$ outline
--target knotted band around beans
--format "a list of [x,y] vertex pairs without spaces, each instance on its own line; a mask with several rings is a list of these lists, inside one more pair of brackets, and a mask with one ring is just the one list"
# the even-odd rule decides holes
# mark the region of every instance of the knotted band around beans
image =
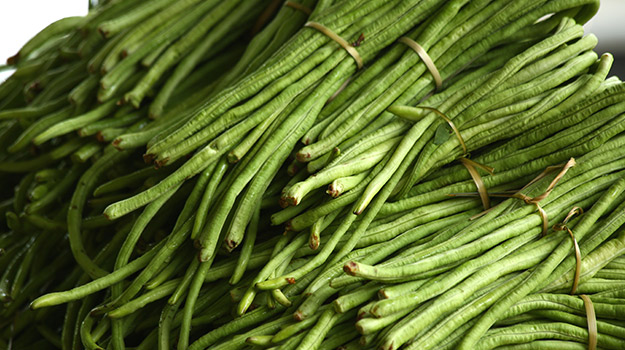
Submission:
[[[574,158],[570,158],[569,161],[562,166],[552,166],[548,167],[540,174],[521,189],[510,197],[521,199],[527,204],[531,204],[535,205],[543,221],[542,236],[546,234],[548,227],[548,218],[546,213],[543,208],[538,203],[549,195],[560,180],[569,169],[576,164]],[[561,168],[560,172],[556,176],[551,182],[546,190],[541,194],[534,197],[530,197],[519,192],[523,190],[559,168]]]
[[433,76],[437,91],[442,85],[442,79],[440,74],[433,61],[424,48],[417,43],[413,40],[407,37],[401,37],[398,41],[406,45],[415,51],[424,63],[432,76]]
[[[570,158],[568,162],[563,165],[547,167],[544,171],[518,191],[512,192],[495,193],[491,192],[489,196],[521,199],[527,204],[531,204],[535,205],[543,222],[541,235],[544,236],[547,232],[549,224],[547,215],[543,208],[539,204],[540,201],[548,196],[560,180],[568,170],[568,169],[576,164],[574,158]],[[545,192],[540,195],[534,197],[530,197],[521,193],[520,192],[557,169],[561,169],[560,171],[552,181]],[[477,195],[474,193],[453,193],[448,196],[472,196]],[[487,213],[490,210],[486,210],[470,218],[473,219],[480,217]]]
[[562,222],[553,226],[553,229],[557,231],[567,231],[569,234],[573,242],[576,259],[576,266],[574,278],[572,288],[570,294],[573,295],[578,287],[580,277],[581,269],[581,254],[579,246],[577,241],[571,229],[566,225],[568,221],[575,215],[579,215],[583,214],[583,209],[579,207],[573,207],[569,212],[565,218]]
[[595,313],[594,306],[590,298],[586,295],[583,294],[579,296],[584,302],[585,309],[586,313],[588,330],[588,350],[596,350],[597,346],[597,334],[598,336],[596,317]]
[[464,154],[459,160],[467,169],[475,184],[484,208],[486,210],[490,208],[490,199],[486,188],[476,167],[483,169],[493,176],[494,168],[478,163],[467,158],[468,154],[468,150],[459,130],[457,128],[451,119],[447,117],[444,113],[435,108],[422,106],[417,107],[434,112],[436,114],[445,120],[454,132],[463,150]]

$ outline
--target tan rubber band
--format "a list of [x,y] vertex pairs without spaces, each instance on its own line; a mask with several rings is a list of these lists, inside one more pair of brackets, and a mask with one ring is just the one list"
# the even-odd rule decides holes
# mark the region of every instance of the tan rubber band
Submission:
[[490,201],[488,193],[486,188],[483,182],[481,177],[476,168],[477,167],[481,168],[493,175],[494,168],[492,168],[473,161],[467,158],[463,157],[460,160],[462,164],[466,167],[469,173],[477,187],[477,191],[481,199],[484,209],[487,210],[490,208]]
[[[538,203],[549,195],[560,180],[569,169],[576,164],[574,158],[570,158],[569,161],[562,166],[552,166],[547,168],[534,179],[521,189],[521,191],[559,168],[561,168],[560,172],[556,176],[549,185],[547,189],[540,195],[529,199],[527,196],[518,193],[514,196],[521,199],[528,204],[533,204],[536,206],[543,221],[543,225],[542,236],[546,234],[548,227],[548,218],[546,213]],[[575,245],[577,246],[577,243],[574,238]]]
[[534,198],[525,195],[517,192],[509,197],[516,198],[523,200],[526,204],[530,204],[535,205],[536,209],[537,209],[542,220],[542,231],[541,235],[543,235],[543,236],[547,233],[548,227],[549,224],[547,215],[543,208],[539,205],[539,203],[534,201]]
[[441,76],[432,59],[427,53],[423,47],[413,40],[407,37],[401,37],[398,41],[406,45],[415,51],[424,63],[433,77],[435,82],[436,87],[437,91],[442,85],[442,80]]
[[308,22],[303,26],[313,28],[317,30],[336,42],[341,46],[352,56],[356,63],[359,70],[363,67],[363,62],[357,50],[346,41],[331,30],[321,24],[314,22]]
[[[521,199],[527,204],[531,204],[535,205],[543,222],[542,233],[543,237],[547,232],[548,226],[548,218],[546,213],[538,203],[549,195],[560,180],[569,169],[576,164],[574,158],[570,158],[569,161],[562,166],[552,166],[548,167],[540,174],[526,185],[518,192],[511,196],[512,197]],[[535,197],[530,197],[522,194],[519,192],[528,187],[546,176],[557,169],[561,169],[560,171],[542,194]]]
[[596,350],[597,346],[597,334],[598,336],[596,317],[594,306],[590,298],[586,295],[582,294],[580,296],[584,302],[587,320],[588,330],[589,335],[588,336],[588,350]]
[[576,260],[576,266],[572,288],[570,294],[574,295],[578,286],[581,273],[581,267],[582,263],[581,254],[578,243],[571,229],[565,226],[569,219],[575,215],[579,215],[583,214],[583,209],[579,207],[575,207],[571,209],[562,223],[554,225],[553,229],[557,231],[564,231],[566,230],[569,234],[573,242]]
[[548,167],[540,174],[534,179],[521,189],[522,190],[541,179],[550,173],[558,169],[562,169],[560,171],[552,181],[545,192],[542,194],[531,199],[531,203],[536,203],[540,201],[549,195],[555,186],[570,168],[576,165],[574,158],[570,158],[569,161],[562,166],[552,166]]
[[[485,210],[490,209],[490,201],[488,193],[479,173],[475,167],[478,167],[493,175],[494,168],[475,162],[467,158],[463,156],[460,159],[461,163],[466,167],[475,184]],[[447,122],[454,132],[463,150],[465,156],[468,154],[468,150],[459,130],[457,128],[451,119],[447,117],[444,113],[435,108],[423,106],[416,106],[419,108],[431,111],[437,114]]]
[[299,3],[297,3],[290,1],[286,1],[284,4],[284,6],[290,7],[294,9],[302,12],[306,14],[306,15],[310,15],[312,12],[312,10],[306,6]]
[[[523,200],[527,204],[534,204],[542,220],[542,231],[541,235],[545,235],[548,229],[548,217],[544,209],[536,202],[532,202],[533,198],[522,194],[517,192],[515,193],[498,193],[493,192],[489,193],[489,197],[496,197],[515,198]],[[456,197],[462,197],[475,196],[477,193],[455,193],[453,194],[449,194],[449,196]],[[482,216],[488,213],[492,208],[491,208],[475,215],[470,218],[471,221]]]
[[[543,208],[538,203],[549,195],[560,180],[569,169],[576,164],[574,158],[570,158],[568,162],[560,166],[552,166],[548,167],[540,174],[518,191],[514,193],[490,193],[489,196],[498,197],[518,198],[522,200],[527,204],[531,204],[535,205],[542,219],[542,235],[544,236],[548,229],[548,218],[546,213]],[[560,171],[552,181],[546,190],[542,194],[535,197],[530,197],[521,193],[520,192],[532,184],[543,178],[557,169],[561,169]],[[449,194],[449,196],[474,196],[476,193],[456,193],[454,194]],[[478,214],[471,218],[472,219],[485,215],[486,211],[483,212]],[[576,241],[573,242],[577,245]]]

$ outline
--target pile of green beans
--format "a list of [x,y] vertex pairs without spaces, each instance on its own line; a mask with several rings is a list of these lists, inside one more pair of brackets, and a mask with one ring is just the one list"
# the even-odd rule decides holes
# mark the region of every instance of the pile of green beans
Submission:
[[[608,76],[613,57],[593,52],[597,39],[581,27],[598,9],[598,0],[410,1],[310,0],[288,1],[109,0],[97,3],[87,16],[62,19],[43,30],[7,61],[16,71],[0,87],[0,178],[10,189],[0,199],[0,348],[21,349],[496,349],[587,349],[590,335],[582,293],[592,300],[596,315],[598,348],[625,348],[625,157],[625,83]],[[348,42],[364,62],[364,68],[331,38],[306,24],[317,21]],[[423,47],[443,78],[442,87],[414,50],[397,40],[406,36]],[[477,170],[490,200],[480,200],[467,158],[495,171]],[[579,244],[579,267],[573,248]]]
[[[584,303],[580,297],[557,293],[553,288],[545,288],[523,298],[510,308],[495,325],[496,327],[488,331],[477,348],[487,348],[502,347],[512,349],[535,348],[556,348],[563,349],[586,348],[588,333]],[[595,270],[593,277],[585,276],[577,291],[586,295],[591,299],[596,316],[597,332],[597,346],[604,348],[623,348],[625,331],[623,313],[623,290],[622,267],[623,255],[618,256],[618,249],[610,252],[616,256],[607,265],[603,262],[598,266],[593,266]],[[610,243],[623,244],[615,239],[622,239],[623,232]],[[608,241],[603,249],[603,254],[609,253]],[[584,265],[586,269],[593,267]],[[550,289],[549,293],[543,292]]]

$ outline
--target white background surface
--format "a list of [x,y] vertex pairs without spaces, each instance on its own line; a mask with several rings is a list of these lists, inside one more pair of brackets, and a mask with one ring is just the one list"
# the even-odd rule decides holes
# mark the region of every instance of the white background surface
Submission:
[[[88,0],[0,0],[0,63],[5,64],[7,58],[15,54],[25,42],[49,24],[64,17],[80,15],[85,15],[88,10]],[[11,72],[0,72],[0,82],[6,78]]]
[[[585,26],[586,32],[595,34],[600,40],[596,51],[617,51],[622,54],[625,54],[625,0],[601,0],[599,12]],[[620,77],[624,79],[625,77]]]
[[[50,23],[63,17],[87,14],[88,8],[88,0],[2,0],[0,15],[0,62],[4,63],[6,59],[16,53],[23,44],[31,37]],[[586,26],[586,30],[595,34],[599,39],[597,50],[601,53],[607,51],[615,52],[620,50],[622,59],[625,54],[625,0],[602,0],[599,12]],[[0,72],[0,82],[5,79],[11,72]],[[625,66],[625,62],[617,62],[617,63]]]

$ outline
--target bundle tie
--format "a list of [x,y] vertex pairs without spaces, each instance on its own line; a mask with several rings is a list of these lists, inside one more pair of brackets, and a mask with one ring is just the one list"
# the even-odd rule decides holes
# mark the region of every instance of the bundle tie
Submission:
[[[570,158],[569,161],[562,166],[552,166],[548,167],[540,174],[511,197],[521,199],[527,204],[531,204],[535,205],[542,219],[543,223],[542,231],[541,235],[544,236],[547,232],[548,226],[549,226],[547,214],[546,213],[539,203],[541,201],[549,195],[560,180],[569,169],[576,164],[574,158]],[[551,182],[546,190],[541,194],[535,197],[530,197],[520,193],[523,190],[559,168],[561,168],[560,172],[556,176]]]
[[464,157],[463,156],[460,160],[462,164],[466,167],[475,184],[484,208],[487,211],[490,207],[490,199],[486,188],[479,173],[478,172],[475,167],[478,167],[486,171],[492,175],[494,175],[494,169],[492,168],[476,162]]
[[[563,165],[547,167],[544,171],[518,191],[510,192],[502,192],[498,193],[494,192],[489,193],[489,196],[494,197],[516,198],[522,200],[527,204],[535,205],[543,222],[541,235],[543,236],[547,233],[548,227],[548,218],[546,213],[543,208],[538,203],[549,195],[560,180],[568,170],[568,169],[576,164],[574,158],[570,158],[568,162]],[[557,169],[561,169],[560,171],[552,181],[545,192],[535,197],[530,197],[521,193],[520,192]],[[474,193],[453,193],[448,196],[472,196],[477,195]],[[486,210],[471,217],[471,220],[478,218],[486,214],[490,210]]]
[[490,208],[490,201],[488,193],[483,181],[476,168],[478,167],[493,175],[494,168],[478,163],[467,158],[468,150],[459,130],[457,128],[451,119],[447,117],[444,113],[435,108],[422,106],[418,106],[418,108],[426,109],[435,113],[447,122],[454,132],[463,150],[464,154],[459,160],[467,169],[475,184],[484,208],[486,210]]
[[363,67],[363,62],[361,57],[356,49],[352,46],[345,40],[328,28],[319,23],[310,21],[312,22],[308,22],[303,26],[313,28],[317,30],[328,37],[333,40],[345,49],[352,57],[355,61],[359,70]]
[[290,1],[286,1],[284,4],[284,6],[290,7],[294,9],[302,12],[306,14],[306,15],[310,15],[312,12],[312,10],[306,6],[302,4]]
[[434,79],[437,91],[442,85],[442,79],[440,74],[433,61],[424,48],[417,43],[413,40],[407,37],[401,37],[398,41],[406,45],[415,51],[421,59]]
[[558,231],[567,231],[572,239],[574,246],[576,261],[576,266],[574,278],[572,288],[570,294],[574,295],[576,290],[578,286],[579,281],[581,272],[581,254],[579,246],[577,241],[571,229],[566,225],[568,221],[575,215],[579,215],[583,214],[583,209],[579,207],[573,207],[569,212],[565,218],[562,222],[553,226],[553,230]]
[[586,295],[583,294],[579,296],[584,301],[584,305],[586,313],[588,329],[588,350],[596,350],[597,344],[597,334],[598,336],[596,318],[594,306],[590,298]]

